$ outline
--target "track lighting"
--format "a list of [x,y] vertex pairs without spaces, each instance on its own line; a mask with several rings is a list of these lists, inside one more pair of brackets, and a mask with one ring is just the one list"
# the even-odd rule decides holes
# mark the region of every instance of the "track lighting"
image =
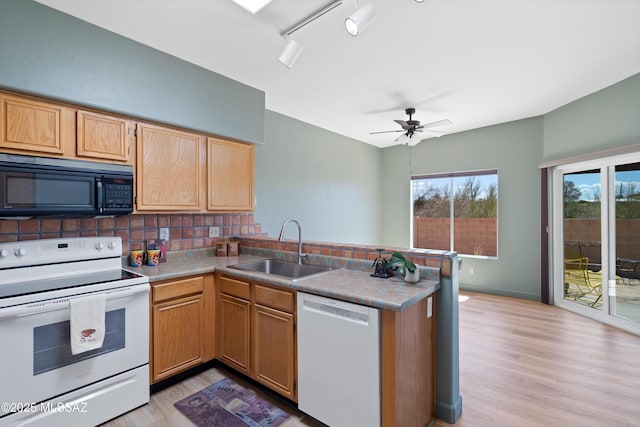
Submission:
[[375,9],[371,3],[368,3],[357,9],[350,17],[345,20],[345,26],[348,33],[353,36],[357,36],[361,32],[375,19],[376,15]]
[[302,51],[301,45],[294,40],[290,39],[278,59],[278,60],[288,68],[291,69],[294,63]]
[[[342,0],[333,0],[325,5],[281,32],[280,35],[286,39],[292,34],[342,4]],[[294,63],[302,51],[302,48],[300,44],[293,40],[289,40],[283,51],[278,59],[284,65],[291,69]]]
[[307,25],[342,4],[342,0],[333,0],[304,18],[294,24],[290,27],[281,32],[281,36],[285,38],[289,37],[291,34]]

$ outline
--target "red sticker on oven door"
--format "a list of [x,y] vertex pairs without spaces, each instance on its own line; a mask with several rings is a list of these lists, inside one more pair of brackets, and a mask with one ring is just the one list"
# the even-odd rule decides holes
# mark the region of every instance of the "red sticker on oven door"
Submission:
[[85,338],[90,336],[97,331],[94,329],[84,329],[86,330],[82,330],[81,333],[82,337],[86,337]]

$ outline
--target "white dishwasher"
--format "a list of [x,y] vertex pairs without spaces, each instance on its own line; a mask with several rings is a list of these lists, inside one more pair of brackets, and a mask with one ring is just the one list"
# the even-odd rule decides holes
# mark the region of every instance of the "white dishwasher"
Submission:
[[297,292],[298,342],[298,407],[302,411],[332,427],[364,427],[381,426],[380,358],[380,344],[379,309],[304,293]]

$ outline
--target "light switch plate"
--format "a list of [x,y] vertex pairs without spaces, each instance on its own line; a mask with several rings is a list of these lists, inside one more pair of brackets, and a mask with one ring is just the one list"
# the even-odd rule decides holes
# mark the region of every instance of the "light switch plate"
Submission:
[[209,229],[209,237],[212,238],[219,237],[219,227],[217,226],[210,226]]
[[159,238],[162,239],[169,241],[169,228],[160,228]]

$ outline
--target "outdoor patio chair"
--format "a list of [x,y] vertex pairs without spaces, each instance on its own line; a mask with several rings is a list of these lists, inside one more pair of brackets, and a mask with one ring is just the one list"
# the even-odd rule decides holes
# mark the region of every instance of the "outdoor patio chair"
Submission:
[[565,297],[576,301],[586,296],[594,296],[595,300],[589,304],[592,308],[602,299],[602,274],[598,272],[589,271],[589,261],[588,257],[581,257],[579,258],[565,259],[564,281],[565,283]]

